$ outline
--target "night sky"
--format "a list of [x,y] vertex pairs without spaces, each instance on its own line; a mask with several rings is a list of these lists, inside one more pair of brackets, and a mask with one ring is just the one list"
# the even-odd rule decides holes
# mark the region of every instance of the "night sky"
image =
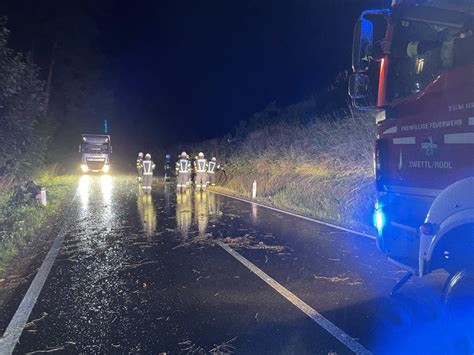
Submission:
[[[106,69],[115,89],[116,101],[115,117],[110,119],[112,126],[137,128],[138,135],[142,134],[149,139],[160,139],[167,144],[220,136],[233,130],[240,120],[246,119],[273,101],[282,106],[297,102],[326,85],[341,71],[350,68],[353,23],[363,9],[386,7],[390,1],[344,0],[258,0],[146,1],[105,0],[78,2],[84,11],[96,22],[99,31],[100,49],[107,61]],[[69,1],[46,1],[16,0],[10,2],[10,6],[3,9],[10,18],[9,26],[12,30],[12,46],[28,49],[28,35],[39,6],[63,6]]]

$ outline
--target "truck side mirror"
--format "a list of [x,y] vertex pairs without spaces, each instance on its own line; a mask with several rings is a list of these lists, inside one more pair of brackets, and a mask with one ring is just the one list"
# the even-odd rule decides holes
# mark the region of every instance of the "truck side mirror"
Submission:
[[352,101],[353,106],[358,109],[363,110],[370,111],[376,109],[373,102],[373,98],[371,94],[370,80],[368,75],[360,73],[355,73],[350,76],[349,80],[348,93]]
[[374,27],[372,22],[362,17],[355,23],[353,43],[352,61],[352,65],[353,71],[358,73],[365,72],[369,69],[370,60],[372,55],[373,45]]
[[370,94],[370,81],[368,76],[364,74],[359,73],[355,73],[350,76],[349,81],[349,85],[348,92],[350,97],[355,100],[365,99],[369,98]]

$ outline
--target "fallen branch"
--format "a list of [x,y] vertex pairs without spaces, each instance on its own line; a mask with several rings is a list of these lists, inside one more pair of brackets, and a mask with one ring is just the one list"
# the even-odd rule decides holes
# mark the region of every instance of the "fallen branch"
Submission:
[[214,348],[213,348],[208,352],[213,355],[230,354],[234,353],[235,349],[235,347],[231,345],[237,338],[237,336],[223,343],[218,345],[214,344]]
[[27,328],[32,326],[36,326],[36,323],[39,322],[47,317],[49,315],[45,312],[43,312],[42,316],[39,318],[33,320],[25,324],[24,328]]
[[38,350],[26,353],[26,355],[39,354],[53,353],[54,352],[63,351],[67,349],[70,346],[76,345],[76,343],[71,341],[69,341],[61,345],[56,347],[43,350]]
[[148,262],[143,262],[135,264],[131,264],[125,265],[122,267],[122,270],[126,270],[138,268],[147,265],[159,263],[159,261],[146,261]]

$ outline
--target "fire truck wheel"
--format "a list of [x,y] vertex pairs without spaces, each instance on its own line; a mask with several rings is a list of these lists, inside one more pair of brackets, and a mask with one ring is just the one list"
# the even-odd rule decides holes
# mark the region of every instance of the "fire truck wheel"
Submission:
[[455,353],[474,354],[474,272],[467,270],[463,270],[451,274],[448,278],[444,290],[444,301],[448,326],[453,342]]

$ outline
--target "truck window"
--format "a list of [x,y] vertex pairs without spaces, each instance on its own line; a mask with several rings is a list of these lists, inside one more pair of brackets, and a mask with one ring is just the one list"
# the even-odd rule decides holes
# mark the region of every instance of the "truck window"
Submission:
[[82,151],[83,153],[98,154],[105,154],[109,152],[109,148],[108,144],[101,145],[97,145],[84,143],[82,145]]
[[473,62],[473,56],[469,57],[474,48],[472,31],[463,32],[456,28],[450,28],[444,25],[400,19],[396,25],[391,48],[390,63],[387,81],[387,99],[391,101],[406,97],[421,91],[443,71],[458,66],[468,64],[469,59]]

